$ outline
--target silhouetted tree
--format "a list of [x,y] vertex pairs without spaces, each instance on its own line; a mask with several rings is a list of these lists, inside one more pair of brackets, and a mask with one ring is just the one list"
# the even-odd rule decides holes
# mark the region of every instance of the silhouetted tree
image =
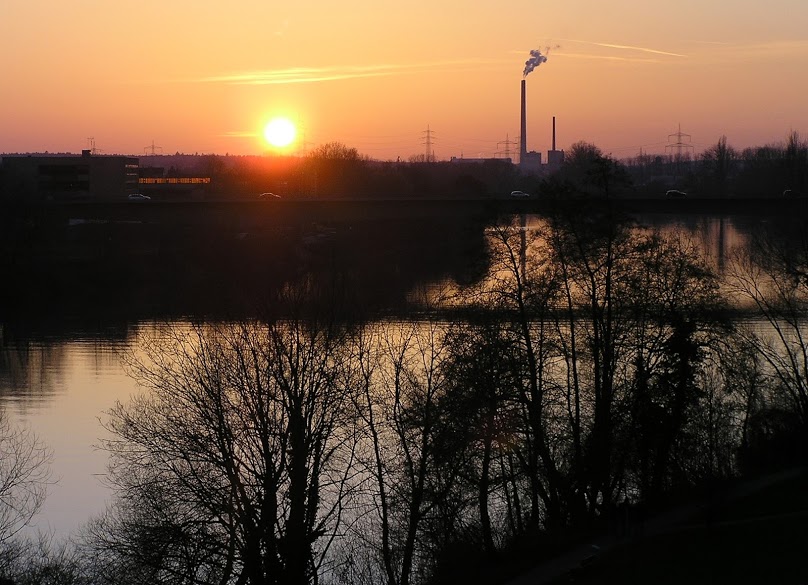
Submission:
[[[552,430],[548,422],[548,388],[551,384],[548,369],[552,348],[549,312],[558,291],[557,268],[552,262],[545,232],[536,225],[532,229],[515,223],[492,229],[489,236],[492,246],[492,280],[482,284],[483,290],[478,298],[482,305],[502,309],[503,325],[514,339],[508,361],[516,369],[512,373],[523,419],[524,436],[520,446],[514,453],[521,461],[530,485],[528,522],[534,531],[543,523],[553,526],[562,525],[563,482],[552,448]],[[513,498],[519,498],[518,493],[513,492]],[[514,500],[514,507],[522,507]]]
[[41,507],[44,502],[50,477],[50,467],[51,453],[30,430],[12,423],[4,412],[0,412],[0,548],[11,541],[31,520]]
[[706,189],[717,197],[727,197],[729,186],[729,181],[733,174],[740,154],[732,147],[728,145],[726,136],[721,136],[716,144],[704,151],[702,155],[702,161],[707,181]]
[[788,188],[794,193],[799,193],[804,194],[808,188],[808,142],[802,139],[797,131],[792,131],[787,138],[784,155],[785,161],[785,172]]
[[325,195],[354,196],[361,190],[365,175],[359,171],[365,170],[364,161],[357,149],[338,142],[330,142],[318,146],[310,152],[305,164],[305,172],[308,176],[309,192],[316,196]]
[[381,536],[373,545],[380,559],[385,582],[389,585],[405,585],[420,581],[428,571],[431,559],[427,551],[441,535],[429,530],[429,526],[445,525],[446,518],[438,512],[454,488],[461,465],[462,453],[451,447],[445,400],[449,382],[445,368],[448,355],[446,324],[426,321],[382,328],[365,344],[369,351],[365,356],[363,395],[358,412],[365,426],[369,443],[365,465],[370,479],[369,488],[377,516],[369,529]]
[[[492,500],[506,503],[506,507],[511,508],[511,537],[516,534],[511,500],[507,490],[507,483],[513,481],[514,468],[505,471],[507,458],[515,455],[515,447],[520,441],[523,427],[521,423],[518,360],[522,355],[516,348],[517,341],[500,321],[489,315],[480,315],[452,328],[449,346],[450,355],[447,372],[450,382],[449,389],[443,401],[446,412],[446,423],[453,441],[447,447],[463,452],[459,483],[467,488],[462,494],[464,500],[476,500],[476,521],[471,522],[479,535],[472,544],[480,547],[466,552],[481,552],[490,558],[496,557],[497,546],[503,542],[505,535],[503,529],[492,517]],[[462,559],[451,559],[455,562],[468,563]]]
[[623,165],[609,156],[605,156],[601,150],[593,144],[581,141],[573,144],[565,156],[564,162],[558,174],[563,179],[573,184],[578,192],[583,194],[609,197],[622,193],[631,183],[631,177]]
[[799,438],[788,451],[804,454],[808,448],[808,341],[805,337],[804,330],[808,315],[808,247],[804,241],[797,245],[786,245],[771,238],[761,235],[751,240],[748,254],[738,252],[731,266],[729,283],[740,302],[751,303],[757,310],[766,327],[741,328],[745,340],[755,351],[765,366],[762,371],[764,392],[749,397],[761,402],[756,414],[750,415],[746,430],[746,444],[750,444],[753,422],[762,430],[761,417],[767,412],[778,420],[771,433],[797,433]]
[[348,416],[351,386],[342,353],[342,330],[308,321],[288,320],[268,324],[173,327],[143,342],[141,355],[131,363],[132,375],[150,390],[127,405],[118,404],[109,414],[107,426],[113,437],[102,444],[111,456],[109,479],[116,493],[115,506],[92,527],[91,545],[115,578],[121,567],[129,567],[151,582],[182,583],[316,583],[324,555],[340,525],[353,446],[352,418]]
[[309,153],[309,157],[314,159],[329,160],[352,161],[356,161],[361,159],[357,148],[349,147],[343,143],[334,141],[322,144],[316,147]]

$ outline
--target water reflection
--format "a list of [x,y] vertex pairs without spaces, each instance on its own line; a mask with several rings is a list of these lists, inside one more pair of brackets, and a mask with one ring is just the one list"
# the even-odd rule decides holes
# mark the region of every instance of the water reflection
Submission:
[[60,374],[66,369],[65,356],[65,341],[54,345],[45,345],[29,342],[24,342],[17,344],[8,344],[4,339],[0,338],[0,399],[5,406],[13,406],[15,410],[25,414],[43,402],[49,401],[58,393],[64,391],[64,382]]
[[656,229],[666,235],[678,235],[686,237],[695,243],[710,266],[720,274],[724,272],[727,263],[734,249],[745,246],[752,227],[744,218],[720,216],[672,216],[648,215],[638,216],[638,222],[642,225],[652,229]]
[[446,213],[430,218],[316,221],[282,225],[185,226],[158,224],[107,224],[87,223],[62,227],[30,246],[8,250],[0,259],[11,259],[0,265],[6,284],[0,291],[0,320],[8,335],[18,339],[50,337],[73,339],[76,333],[115,339],[125,335],[129,324],[144,321],[203,317],[217,319],[252,318],[277,307],[267,306],[280,290],[305,285],[321,292],[325,304],[336,295],[347,299],[354,308],[369,312],[389,310],[406,305],[407,293],[422,283],[449,279],[461,283],[473,282],[484,274],[486,264],[483,219],[474,215]]
[[[413,290],[447,282],[460,286],[481,281],[490,271],[485,227],[495,219],[474,215],[448,214],[433,218],[329,221],[325,219],[288,225],[238,225],[218,228],[151,224],[73,224],[29,245],[5,251],[2,267],[6,284],[0,294],[0,404],[20,421],[31,425],[54,450],[54,476],[58,478],[40,518],[40,526],[65,536],[103,507],[107,493],[99,478],[103,476],[106,456],[93,448],[103,431],[98,419],[118,400],[124,400],[138,389],[121,367],[120,352],[137,348],[138,329],[151,322],[202,319],[223,320],[252,318],[279,308],[269,304],[279,290],[308,283],[322,295],[311,303],[328,303],[333,296],[348,296],[351,306],[367,314],[388,314],[406,310]],[[645,215],[636,217],[642,226],[691,238],[720,273],[725,269],[733,249],[745,246],[759,231],[793,242],[802,236],[801,225],[782,219],[765,221],[749,217]],[[523,234],[544,224],[543,217],[523,215],[516,220]]]
[[[249,319],[284,310],[278,304],[278,291],[305,286],[316,294],[309,299],[310,304],[332,305],[334,298],[349,299],[340,307],[368,315],[407,312],[414,291],[447,284],[460,287],[482,281],[491,270],[486,226],[511,222],[513,218],[449,213],[432,218],[322,221],[284,225],[238,225],[218,229],[156,224],[119,225],[84,223],[65,227],[14,257],[2,266],[8,285],[0,291],[0,401],[31,405],[65,391],[61,373],[67,369],[63,342],[80,343],[86,350],[95,344],[100,355],[109,347],[127,345],[141,323],[190,319],[232,320]],[[669,235],[676,234],[690,239],[719,273],[723,273],[735,249],[743,247],[760,233],[795,242],[802,236],[801,225],[781,218],[765,220],[744,216],[713,216],[646,214],[635,217],[638,225]],[[537,215],[520,215],[515,221],[522,229],[524,251],[526,232],[544,227],[545,219]]]

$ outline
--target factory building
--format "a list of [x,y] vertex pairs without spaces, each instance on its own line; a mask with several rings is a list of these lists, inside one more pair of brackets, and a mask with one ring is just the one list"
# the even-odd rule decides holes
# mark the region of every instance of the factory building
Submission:
[[3,156],[2,161],[3,186],[0,192],[5,199],[37,201],[125,200],[129,194],[138,192],[138,158],[123,156],[105,156],[93,155],[88,149],[80,155],[25,155]]
[[522,173],[537,174],[545,170],[551,172],[557,170],[563,162],[564,158],[564,152],[556,149],[556,134],[555,117],[553,117],[552,142],[552,150],[548,151],[548,155],[547,164],[543,166],[541,152],[527,151],[527,130],[526,81],[522,78],[521,83],[520,135],[520,151],[519,166]]

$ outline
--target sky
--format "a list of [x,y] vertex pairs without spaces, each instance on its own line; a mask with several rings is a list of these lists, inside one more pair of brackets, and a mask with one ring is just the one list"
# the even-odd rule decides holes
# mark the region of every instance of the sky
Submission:
[[454,0],[411,0],[396,3],[376,0],[312,0],[288,2],[261,0],[143,0],[125,3],[106,0],[0,0],[0,152],[78,152],[93,145],[102,154],[186,153],[259,154],[273,151],[263,137],[263,127],[276,116],[288,117],[299,129],[293,153],[303,153],[323,143],[339,141],[374,159],[394,160],[424,153],[428,129],[437,159],[501,156],[518,150],[520,87],[524,65],[534,48],[549,58],[527,76],[527,148],[545,153],[551,146],[552,117],[556,115],[559,150],[584,139],[616,158],[666,152],[680,130],[696,154],[723,136],[736,148],[782,142],[792,130],[808,138],[808,4],[805,0],[679,0],[675,2],[612,0],[473,2]]

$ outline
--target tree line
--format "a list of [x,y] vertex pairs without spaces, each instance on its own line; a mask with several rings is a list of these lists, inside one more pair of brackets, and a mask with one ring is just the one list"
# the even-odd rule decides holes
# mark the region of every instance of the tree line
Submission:
[[[658,154],[641,153],[637,156],[618,159],[606,154],[594,144],[584,141],[574,142],[566,152],[562,166],[537,174],[524,174],[508,159],[489,159],[483,162],[464,163],[462,158],[454,162],[428,160],[422,155],[396,161],[372,160],[354,148],[339,142],[320,144],[304,157],[271,158],[205,155],[190,158],[194,171],[211,177],[211,191],[230,196],[255,196],[262,191],[272,191],[285,197],[348,198],[503,197],[516,188],[537,195],[547,192],[546,180],[552,184],[565,183],[576,191],[601,196],[661,198],[668,189],[680,189],[692,196],[717,198],[732,197],[799,197],[808,195],[808,142],[796,131],[791,131],[782,142],[738,149],[732,146],[725,135],[696,155],[689,152]],[[147,157],[148,164],[158,164],[162,157]]]
[[665,156],[642,154],[623,161],[638,192],[662,194],[666,188],[678,188],[699,196],[720,198],[731,197],[759,197],[766,198],[789,197],[803,197],[808,195],[808,142],[796,131],[791,131],[783,142],[739,149],[732,146],[726,136],[721,136],[698,156],[669,154]]
[[[715,274],[691,241],[632,225],[601,199],[560,199],[541,223],[521,218],[488,229],[488,277],[461,289],[425,291],[417,317],[360,321],[339,318],[306,301],[305,290],[287,290],[283,299],[293,310],[280,317],[241,323],[201,323],[167,327],[142,341],[126,366],[146,391],[106,415],[113,500],[106,513],[90,522],[71,550],[43,548],[35,579],[13,554],[0,569],[10,582],[226,584],[304,583],[409,585],[489,578],[488,569],[502,577],[537,555],[550,555],[579,533],[608,526],[624,508],[651,513],[676,496],[708,483],[783,465],[804,464],[808,435],[808,349],[803,332],[808,310],[808,248],[758,238],[737,255],[725,275]],[[751,326],[726,317],[738,305],[756,311]]]

